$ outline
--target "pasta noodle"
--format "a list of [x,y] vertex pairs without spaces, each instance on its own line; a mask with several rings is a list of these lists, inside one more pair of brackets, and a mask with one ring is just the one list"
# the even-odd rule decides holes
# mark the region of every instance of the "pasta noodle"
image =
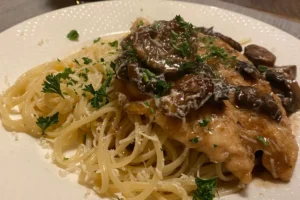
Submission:
[[[101,87],[111,69],[108,64],[119,55],[120,51],[110,46],[108,42],[118,39],[122,39],[122,34],[104,39],[97,43],[63,60],[58,60],[35,67],[24,74],[0,97],[0,111],[4,127],[11,131],[24,132],[33,136],[42,137],[48,140],[53,148],[53,161],[67,172],[79,171],[79,182],[94,190],[97,194],[133,200],[146,199],[192,199],[193,191],[197,188],[194,176],[205,178],[219,177],[222,181],[232,181],[233,177],[225,175],[221,164],[211,163],[205,155],[197,150],[191,149],[167,137],[159,127],[149,122],[144,125],[140,116],[129,116],[118,103],[118,96],[113,83],[106,90],[110,102],[98,109],[93,108],[89,101],[91,97],[89,93],[83,90],[85,86],[91,84],[97,90]],[[47,75],[61,73],[69,67],[72,71],[67,79],[62,79],[60,83],[64,98],[56,94],[42,92],[45,79]],[[59,112],[58,123],[51,126],[46,130],[44,136],[37,123],[38,117],[50,117]],[[236,185],[231,188],[220,189],[220,195],[235,192],[240,189]],[[90,58],[92,63],[84,64],[82,57]],[[73,149],[71,156],[67,153]]]

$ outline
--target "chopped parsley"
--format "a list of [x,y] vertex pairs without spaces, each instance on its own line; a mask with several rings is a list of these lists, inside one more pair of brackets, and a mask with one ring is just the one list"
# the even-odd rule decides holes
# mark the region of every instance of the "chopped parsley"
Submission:
[[112,42],[109,42],[109,45],[112,47],[116,47],[117,49],[118,45],[118,40],[116,40]]
[[87,65],[93,62],[92,59],[91,59],[87,57],[83,57],[82,60],[83,60],[85,65]]
[[199,120],[199,123],[198,123],[200,127],[206,127],[211,121],[212,120],[208,117],[203,118],[205,119]]
[[105,62],[105,60],[106,59],[102,58],[101,57],[100,62]]
[[49,127],[54,124],[57,124],[59,120],[58,119],[59,112],[55,113],[53,116],[47,117],[40,117],[38,118],[36,123],[42,130],[42,135],[46,134],[45,133],[45,130]]
[[266,72],[268,69],[268,67],[263,65],[259,65],[258,68],[258,70],[262,73]]
[[187,30],[191,30],[193,27],[193,25],[192,24],[185,21],[180,15],[176,15],[175,18],[175,19],[179,25],[183,28]]
[[[70,74],[72,74],[74,73],[71,68],[65,68],[63,72],[59,73],[56,75],[51,74],[46,76],[46,80],[42,85],[43,87],[42,92],[47,93],[55,93],[59,95],[63,98],[65,98],[64,97],[61,90],[60,85],[60,80],[63,79],[68,79]],[[69,83],[71,82],[67,83],[67,86],[72,84]]]
[[73,62],[74,62],[78,65],[81,66],[78,60],[76,59],[74,59]]
[[58,62],[62,62],[61,61],[58,57],[57,60]]
[[93,43],[95,43],[99,42],[101,38],[99,36],[98,38],[93,40]]
[[212,45],[211,47],[210,45],[209,52],[210,50],[209,57],[214,57],[214,56],[219,58],[226,59],[228,58],[228,54],[224,49],[224,48],[219,47],[215,45]]
[[96,91],[93,87],[92,84],[88,85],[85,85],[85,87],[83,90],[88,92],[92,94],[94,97],[88,101],[91,103],[92,107],[98,109],[107,104],[108,102],[109,97],[108,96],[106,93],[106,90],[110,83],[113,75],[110,73],[108,73],[107,76],[106,80],[103,83],[99,90]]
[[59,77],[63,79],[65,79],[69,78],[69,75],[74,73],[71,68],[65,68],[63,72],[61,73],[59,73]]
[[64,161],[69,160],[69,158],[64,157]]
[[265,146],[268,146],[269,144],[267,138],[260,136],[258,136],[255,138]]
[[147,106],[148,107],[151,114],[153,114],[155,112],[153,108],[150,106],[149,102],[145,101],[147,102],[144,102],[145,106]]
[[180,64],[180,65],[178,69],[178,71],[185,74],[186,73],[191,73],[198,67],[196,63],[192,62],[187,62]]
[[82,78],[83,78],[84,82],[88,81],[88,75],[85,73],[79,73],[78,76]]
[[72,41],[74,41],[78,40],[79,36],[79,32],[78,34],[77,30],[72,30],[67,34],[67,38]]
[[111,61],[110,66],[113,70],[116,74],[116,65],[113,61],[112,63]]
[[140,20],[137,26],[137,28],[139,28],[144,25],[144,22],[141,20]]
[[213,200],[214,196],[215,198],[216,179],[216,178],[204,180],[205,179],[201,179],[197,177],[195,178],[195,182],[197,186],[197,189],[198,190],[194,191],[193,200]]
[[43,87],[42,92],[47,93],[55,93],[59,95],[63,98],[64,98],[64,97],[61,91],[60,84],[60,74],[55,75],[51,74],[46,76],[46,80],[42,85]]
[[213,144],[213,146],[215,149],[218,145],[217,144]]
[[191,51],[191,45],[186,42],[183,43],[179,45],[179,50],[182,56],[187,57],[189,57],[191,54],[192,49]]
[[199,142],[199,138],[197,137],[193,138],[188,141],[191,142],[195,144]]
[[171,83],[168,83],[162,80],[158,80],[155,84],[154,93],[158,98],[164,96],[162,95],[169,91],[170,87],[171,87]]

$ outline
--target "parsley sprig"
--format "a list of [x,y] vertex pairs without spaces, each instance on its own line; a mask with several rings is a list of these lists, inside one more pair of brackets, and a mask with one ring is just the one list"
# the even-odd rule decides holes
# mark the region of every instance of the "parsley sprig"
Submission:
[[197,186],[197,189],[198,190],[194,191],[193,200],[213,200],[214,196],[215,198],[216,179],[216,178],[204,180],[205,179],[201,179],[197,177],[195,178],[195,182]]
[[268,139],[262,136],[258,136],[255,138],[265,146],[268,146],[269,145],[268,140]]
[[36,123],[42,130],[42,135],[46,134],[45,133],[45,130],[49,127],[54,124],[57,124],[59,120],[58,119],[59,112],[55,113],[53,116],[47,117],[40,117],[38,118]]
[[171,83],[168,83],[162,80],[158,80],[155,85],[154,92],[158,98],[163,96],[166,92],[168,92],[171,87]]
[[103,83],[99,90],[95,90],[92,84],[86,85],[84,89],[83,90],[88,92],[92,94],[93,96],[93,98],[88,101],[91,103],[92,107],[98,109],[102,107],[108,103],[108,100],[109,98],[106,92],[106,90],[110,83],[112,79],[113,75],[112,73],[108,73],[107,76],[106,80]]
[[67,38],[72,41],[74,41],[78,40],[79,36],[79,34],[77,30],[72,30],[67,34]]
[[42,92],[47,93],[55,93],[59,95],[63,98],[64,98],[63,94],[62,93],[60,85],[60,81],[61,79],[65,79],[69,78],[69,75],[75,73],[70,69],[72,68],[65,68],[63,72],[56,75],[51,74],[46,76],[46,80],[42,85],[43,87]]
[[44,81],[43,85],[42,83],[43,87],[42,92],[47,93],[55,93],[59,95],[63,98],[64,98],[64,97],[61,91],[60,84],[60,76],[51,74],[46,76],[46,81]]
[[112,42],[109,42],[109,45],[112,47],[116,47],[117,49],[118,45],[118,40],[116,40]]

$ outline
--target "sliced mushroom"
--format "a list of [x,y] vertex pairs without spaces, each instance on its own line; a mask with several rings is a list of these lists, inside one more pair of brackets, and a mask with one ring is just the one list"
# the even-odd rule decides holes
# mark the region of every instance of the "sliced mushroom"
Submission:
[[275,61],[276,59],[275,55],[265,48],[254,44],[252,44],[245,47],[244,55],[256,66],[261,65],[271,66],[269,67],[274,66]]
[[208,101],[214,92],[214,85],[212,80],[204,75],[198,74],[189,74],[184,76],[175,82],[171,90],[171,94],[163,97],[162,100],[162,107],[164,108],[164,112],[168,115],[177,117],[182,118],[186,116],[191,110],[195,110],[199,109],[202,105]]
[[292,113],[300,109],[300,89],[298,84],[297,81],[290,79],[289,78],[285,73],[279,72],[277,72],[273,70],[267,70],[265,74],[265,77],[267,81],[269,81],[272,87],[274,92],[281,98],[282,103],[284,107],[288,113]]
[[239,106],[254,110],[258,112],[262,112],[268,115],[269,115],[278,122],[280,122],[282,118],[282,114],[280,109],[278,105],[272,96],[267,94],[263,94],[259,92],[256,88],[248,86],[240,86],[236,89],[235,94],[235,100],[238,106]]
[[256,80],[260,78],[260,73],[257,68],[253,65],[249,63],[243,61],[237,60],[236,65],[236,67],[235,67],[238,72],[245,78],[250,78],[254,80]]
[[242,46],[237,42],[231,38],[222,34],[218,32],[214,32],[213,29],[213,27],[210,28],[200,27],[198,28],[197,29],[197,30],[204,34],[213,36],[217,37],[225,42],[229,45],[236,50],[240,52],[242,51]]
[[297,74],[297,69],[296,65],[289,65],[285,66],[276,66],[275,68],[271,68],[277,72],[283,73],[290,79],[294,80],[296,78]]

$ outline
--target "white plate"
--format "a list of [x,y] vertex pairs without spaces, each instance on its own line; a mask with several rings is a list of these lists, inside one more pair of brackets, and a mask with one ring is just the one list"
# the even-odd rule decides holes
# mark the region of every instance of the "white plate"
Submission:
[[[151,20],[165,19],[169,20],[179,13],[188,21],[196,25],[213,26],[219,31],[238,40],[251,38],[254,43],[265,46],[278,56],[277,64],[295,64],[300,66],[300,41],[286,33],[264,23],[242,15],[217,8],[200,5],[168,1],[147,1],[138,0],[134,1],[115,1],[94,3],[66,8],[39,16],[24,22],[0,34],[0,90],[7,89],[7,82],[13,83],[17,77],[27,70],[41,63],[66,56],[83,45],[99,36],[120,32],[128,30],[132,21],[139,16],[143,16]],[[61,200],[69,199],[76,200],[83,199],[87,189],[76,182],[76,176],[72,174],[62,179],[58,174],[58,168],[44,157],[46,150],[42,150],[35,139],[23,134],[18,134],[18,142],[13,134],[6,131],[0,126],[0,200],[22,200],[26,199]],[[298,161],[292,180],[288,184],[254,180],[244,192],[221,198],[227,200],[250,199],[295,200],[300,198],[300,162]],[[80,42],[72,42],[66,39],[66,34],[72,29],[77,29],[80,34]],[[101,199],[92,193],[87,199]],[[296,140],[300,140],[299,135]]]

